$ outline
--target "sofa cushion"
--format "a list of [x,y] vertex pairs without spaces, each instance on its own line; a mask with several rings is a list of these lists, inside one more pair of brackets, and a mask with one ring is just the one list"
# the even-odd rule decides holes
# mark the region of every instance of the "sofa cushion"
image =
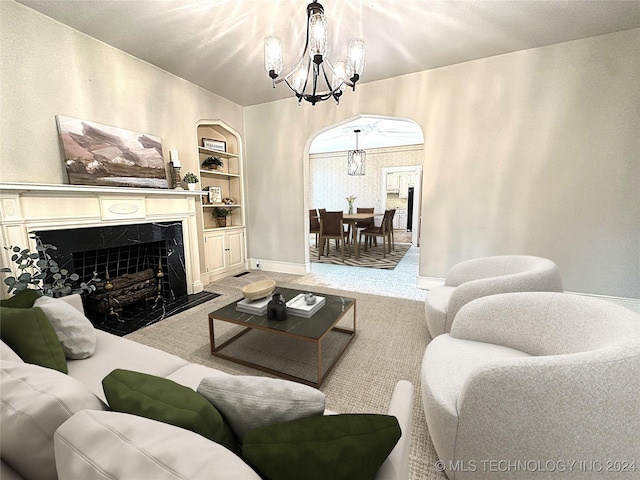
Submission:
[[238,448],[232,431],[222,416],[211,403],[193,390],[170,380],[138,372],[118,369],[112,372],[103,379],[103,385],[106,397],[112,410],[133,414],[163,422],[193,431],[235,452]]
[[271,425],[252,430],[245,435],[242,450],[243,457],[267,480],[303,479],[307,480],[341,480],[372,479],[401,436],[401,432],[397,419],[392,416],[365,414],[349,414],[345,415],[315,416]]
[[227,377],[211,377],[203,379],[199,386],[197,391],[211,402],[225,417],[240,441],[248,431],[259,427],[305,417],[323,414],[325,407],[325,395],[315,388],[286,380],[254,376],[229,376]]
[[73,306],[59,299],[46,296],[42,296],[35,300],[34,307],[41,308],[51,323],[61,344],[66,357],[72,359],[83,359],[88,357],[94,353],[96,345],[96,337],[95,330],[91,321],[87,318]]
[[102,412],[85,410],[76,414],[59,428],[55,435],[55,457],[59,478],[106,479],[136,479],[145,478],[162,480],[167,479],[251,480],[259,480],[258,475],[236,455],[225,448],[193,432],[164,423],[141,417],[118,412]]
[[[189,364],[186,360],[163,351],[96,329],[96,349],[93,355],[87,359],[67,361],[68,374],[88,386],[91,391],[104,401],[106,401],[102,384],[102,379],[114,370],[119,368],[137,371],[161,377],[166,377]],[[193,391],[198,386],[196,382]]]
[[15,351],[8,346],[5,342],[0,340],[0,359],[3,360],[8,360],[8,361],[24,363],[24,362]]
[[229,374],[213,368],[198,364],[188,364],[181,367],[171,374],[164,377],[175,382],[188,387],[194,390],[196,390],[204,378],[219,376],[225,377],[231,375]]
[[76,380],[58,371],[26,363],[3,361],[1,365],[0,390],[0,421],[2,452],[2,457],[8,464],[25,478],[55,478],[55,468],[53,438],[55,430],[75,413],[83,409],[105,409],[105,405],[82,384]]
[[0,338],[18,354],[23,361],[67,373],[67,368],[65,356],[55,331],[47,317],[40,308],[16,308],[0,307]]

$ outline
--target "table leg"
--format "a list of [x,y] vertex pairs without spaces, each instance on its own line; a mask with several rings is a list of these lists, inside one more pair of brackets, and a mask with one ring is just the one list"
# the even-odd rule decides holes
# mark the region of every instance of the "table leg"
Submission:
[[353,225],[352,234],[352,239],[354,247],[354,256],[356,260],[359,258],[359,242],[357,242],[357,231],[356,224],[354,221]]

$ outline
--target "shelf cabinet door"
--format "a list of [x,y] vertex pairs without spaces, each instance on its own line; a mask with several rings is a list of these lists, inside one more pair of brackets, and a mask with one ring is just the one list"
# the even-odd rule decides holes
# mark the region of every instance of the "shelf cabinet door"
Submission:
[[227,258],[225,250],[226,249],[225,232],[213,233],[205,235],[205,260],[207,273],[215,273],[224,271],[227,267]]
[[212,232],[205,235],[205,260],[207,273],[214,274],[221,273],[228,269],[244,265],[245,260],[244,249],[244,230],[230,230],[232,231]]
[[228,262],[227,267],[235,267],[244,264],[245,260],[244,249],[244,235],[242,230],[238,230],[236,231],[231,231],[226,233],[226,240],[227,256]]

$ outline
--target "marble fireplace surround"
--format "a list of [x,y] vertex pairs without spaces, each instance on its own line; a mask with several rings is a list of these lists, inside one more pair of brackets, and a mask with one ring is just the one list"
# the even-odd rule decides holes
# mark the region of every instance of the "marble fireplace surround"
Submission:
[[[14,245],[35,247],[35,242],[28,237],[33,232],[37,232],[99,227],[110,227],[152,223],[181,222],[182,228],[187,294],[201,293],[202,287],[198,247],[198,233],[196,213],[196,199],[201,193],[184,190],[118,187],[108,187],[46,184],[0,183],[0,213],[2,246]],[[9,251],[2,249],[2,265],[12,266]],[[6,289],[2,287],[0,297],[7,296]]]

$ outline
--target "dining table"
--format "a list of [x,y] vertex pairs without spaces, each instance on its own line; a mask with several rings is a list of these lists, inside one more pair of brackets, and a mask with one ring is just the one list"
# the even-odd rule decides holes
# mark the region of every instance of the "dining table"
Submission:
[[359,243],[357,240],[357,233],[356,222],[369,220],[373,220],[376,216],[380,216],[380,214],[368,213],[357,213],[353,214],[343,214],[343,223],[349,225],[350,225],[352,233],[352,242],[354,250],[354,256],[356,260],[359,258]]

